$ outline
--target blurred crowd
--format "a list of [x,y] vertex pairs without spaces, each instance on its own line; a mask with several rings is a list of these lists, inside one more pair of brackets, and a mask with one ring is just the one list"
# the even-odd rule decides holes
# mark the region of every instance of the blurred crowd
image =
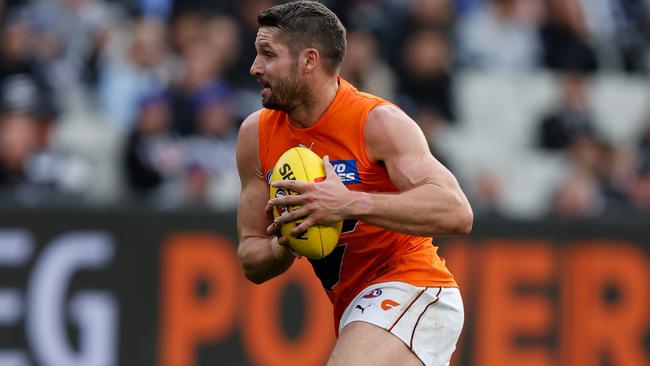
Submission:
[[[101,204],[140,204],[171,208],[193,206],[232,209],[237,204],[239,184],[234,156],[237,128],[245,116],[260,107],[259,86],[247,72],[255,54],[254,44],[258,12],[278,2],[270,0],[23,0],[0,0],[0,202],[11,200],[30,205],[57,204],[93,204],[100,167],[57,139],[57,131],[81,109],[94,117],[85,127],[114,140],[120,191]],[[455,100],[455,77],[466,70],[489,73],[524,74],[544,70],[558,75],[563,87],[561,103],[538,122],[536,149],[563,155],[573,168],[555,189],[545,214],[575,217],[650,211],[650,107],[644,129],[635,141],[615,146],[599,137],[585,92],[590,78],[607,71],[648,79],[650,74],[650,0],[331,0],[323,2],[338,14],[348,29],[348,51],[340,73],[361,89],[396,102],[418,122],[429,139],[432,151],[444,163],[449,162],[434,141],[440,130],[458,123],[462,107]],[[479,212],[498,213],[499,181],[488,173],[477,176],[474,182],[461,182]]]

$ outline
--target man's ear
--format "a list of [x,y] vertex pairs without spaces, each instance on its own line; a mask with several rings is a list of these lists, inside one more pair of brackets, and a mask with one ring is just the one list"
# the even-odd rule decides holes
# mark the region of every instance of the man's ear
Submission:
[[312,73],[320,61],[320,55],[318,50],[314,48],[307,48],[302,51],[301,59],[300,57],[301,62],[300,66],[304,73]]

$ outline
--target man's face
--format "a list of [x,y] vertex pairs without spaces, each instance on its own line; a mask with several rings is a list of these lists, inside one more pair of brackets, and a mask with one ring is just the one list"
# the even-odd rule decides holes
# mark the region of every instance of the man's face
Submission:
[[33,116],[22,114],[9,114],[4,116],[0,116],[0,160],[12,170],[17,170],[22,168],[29,157],[38,147],[38,139],[37,122]]
[[286,44],[280,41],[280,29],[273,27],[259,27],[255,43],[257,54],[250,69],[250,74],[256,78],[262,87],[261,93],[263,107],[288,112],[296,108],[308,94],[306,87],[298,72],[297,61]]

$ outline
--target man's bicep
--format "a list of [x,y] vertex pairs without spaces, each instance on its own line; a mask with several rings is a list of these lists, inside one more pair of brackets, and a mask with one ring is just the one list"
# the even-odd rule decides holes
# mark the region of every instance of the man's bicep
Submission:
[[454,179],[451,173],[437,160],[429,153],[422,154],[406,154],[394,159],[389,159],[385,163],[391,180],[396,187],[401,191],[405,191],[410,189],[428,184],[433,184],[439,186],[446,186],[452,183]]
[[240,202],[239,202],[237,218],[238,224],[238,230],[240,239],[250,236],[265,236],[265,230],[270,222],[266,217],[264,209],[268,200],[268,189],[261,171],[261,165],[259,157],[258,136],[257,128],[258,130],[259,113],[254,113],[245,120],[240,129],[237,144],[237,163],[241,184]]
[[255,112],[246,118],[239,129],[236,147],[236,154],[237,166],[243,190],[248,183],[253,181],[262,174],[259,153],[258,129],[259,123],[259,112]]
[[265,208],[268,201],[268,187],[261,179],[254,179],[246,183],[242,188],[237,216],[238,228],[240,242],[244,239],[250,237],[266,237],[266,228],[271,224],[271,220],[265,215]]
[[452,175],[431,153],[426,139],[422,131],[416,123],[402,111],[393,106],[381,106],[369,113],[366,129],[366,141],[369,153],[372,159],[385,165],[388,171],[391,181],[402,192],[425,184],[447,179],[447,175]]

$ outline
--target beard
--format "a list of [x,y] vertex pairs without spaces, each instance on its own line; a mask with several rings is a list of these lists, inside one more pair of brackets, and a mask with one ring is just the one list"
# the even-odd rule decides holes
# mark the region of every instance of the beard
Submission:
[[271,90],[271,95],[262,98],[262,104],[265,108],[287,112],[291,112],[300,106],[308,104],[311,95],[307,86],[300,78],[297,71],[297,67],[293,67],[287,77],[278,80],[273,83],[269,83]]

